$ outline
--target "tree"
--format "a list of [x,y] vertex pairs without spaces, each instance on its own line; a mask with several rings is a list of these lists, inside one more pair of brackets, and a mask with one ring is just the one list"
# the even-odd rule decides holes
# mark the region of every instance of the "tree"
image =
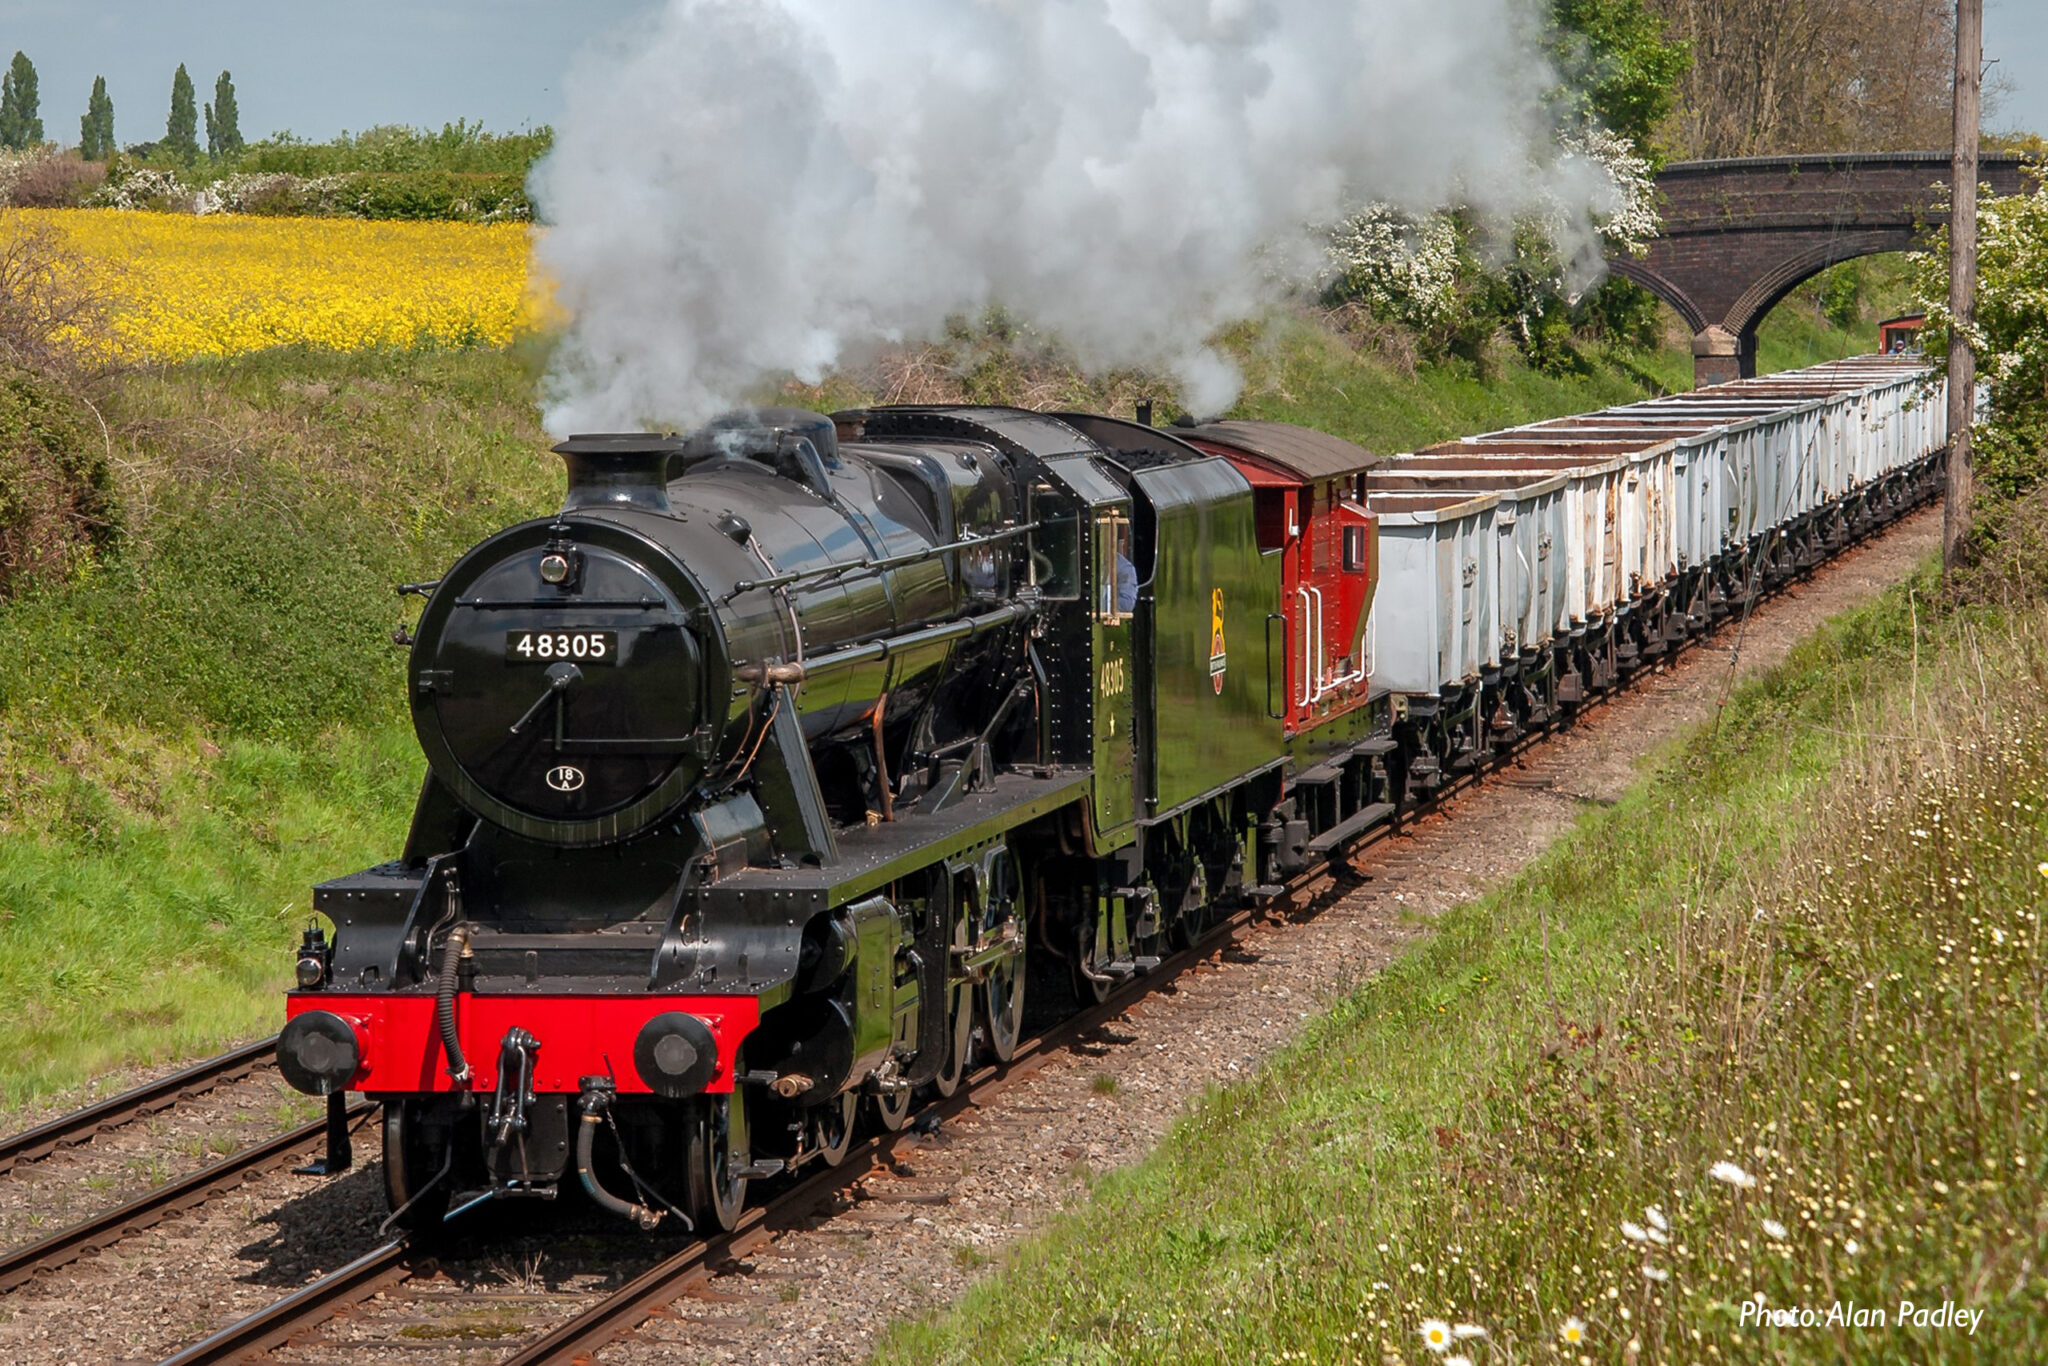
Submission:
[[44,141],[44,130],[39,114],[39,99],[37,75],[33,64],[23,52],[17,50],[5,75],[0,77],[0,145],[16,150],[39,145]]
[[175,72],[164,147],[176,158],[189,163],[198,156],[197,132],[198,120],[194,86],[182,62]]
[[87,111],[81,120],[80,156],[88,161],[106,160],[118,149],[114,139],[113,105],[103,76],[96,76]]
[[1650,0],[1693,54],[1692,67],[1678,80],[1678,104],[1659,132],[1676,156],[1708,158],[1800,152],[1909,150],[1943,147],[1949,138],[1953,22],[1951,0]]
[[2048,478],[2048,189],[2006,197],[1980,196],[1977,206],[1977,279],[1973,317],[1959,327],[1950,302],[1950,233],[1944,226],[1911,261],[1914,290],[1929,319],[1921,337],[1930,363],[1938,373],[1946,365],[1952,335],[1961,329],[1967,335],[1989,394],[1988,410],[1974,432],[1974,471],[1978,493],[1999,501],[2023,493]]
[[216,159],[236,154],[246,146],[238,128],[238,107],[230,73],[224,70],[217,79],[214,100],[205,107],[205,117],[209,155]]
[[1609,130],[1629,139],[1642,153],[1652,154],[1652,134],[1673,108],[1678,81],[1691,65],[1690,48],[1667,33],[1667,22],[1642,0],[1552,0],[1552,54],[1572,83],[1572,99]]

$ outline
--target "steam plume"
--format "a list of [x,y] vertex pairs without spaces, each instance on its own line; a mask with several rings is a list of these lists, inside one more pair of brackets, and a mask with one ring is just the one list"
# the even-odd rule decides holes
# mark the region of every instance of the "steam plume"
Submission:
[[1556,79],[1535,50],[1529,0],[674,0],[650,23],[572,70],[557,144],[532,181],[548,230],[537,251],[573,320],[547,384],[548,427],[559,433],[651,422],[693,424],[788,374],[813,383],[858,345],[933,337],[947,318],[997,302],[1063,340],[1086,366],[1163,366],[1177,377],[1190,410],[1220,412],[1238,392],[1236,370],[1203,342],[1221,324],[1253,313],[1318,258],[1309,230],[1373,200],[1419,213],[1454,200],[1502,218],[1533,209],[1573,224],[1565,254],[1584,256],[1613,190],[1596,163],[1556,160],[1542,92]]

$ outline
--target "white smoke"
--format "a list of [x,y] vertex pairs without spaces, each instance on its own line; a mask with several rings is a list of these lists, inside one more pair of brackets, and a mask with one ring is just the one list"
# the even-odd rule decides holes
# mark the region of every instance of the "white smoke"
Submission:
[[1192,412],[1218,413],[1236,397],[1239,375],[1205,340],[1222,324],[1257,313],[1288,277],[1309,277],[1322,262],[1308,225],[1335,223],[1368,200],[1420,213],[1456,200],[1497,219],[1564,206],[1568,256],[1593,243],[1592,216],[1614,206],[1614,188],[1596,162],[1558,158],[1543,94],[1556,78],[1537,52],[1532,0],[673,0],[654,22],[573,69],[554,149],[532,178],[547,229],[536,251],[572,320],[546,385],[548,427],[558,433],[664,422],[691,425],[787,376],[814,383],[857,346],[934,337],[947,319],[997,304],[1062,340],[1086,367],[1160,366],[1175,375]]

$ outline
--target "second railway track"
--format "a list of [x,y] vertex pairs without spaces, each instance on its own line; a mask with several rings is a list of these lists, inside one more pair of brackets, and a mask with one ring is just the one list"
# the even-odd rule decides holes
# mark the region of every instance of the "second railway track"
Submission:
[[[55,1270],[254,1178],[286,1166],[324,1142],[325,1122],[316,1121],[235,1151],[184,1176],[162,1184],[125,1203],[28,1244],[0,1251],[0,1291],[8,1290],[44,1272]],[[349,1112],[353,1122],[363,1119],[376,1107],[360,1103]]]
[[81,1144],[133,1120],[156,1113],[240,1079],[268,1065],[275,1048],[275,1035],[232,1049],[18,1133],[0,1137],[0,1174],[11,1172],[17,1164],[35,1161],[66,1147]]

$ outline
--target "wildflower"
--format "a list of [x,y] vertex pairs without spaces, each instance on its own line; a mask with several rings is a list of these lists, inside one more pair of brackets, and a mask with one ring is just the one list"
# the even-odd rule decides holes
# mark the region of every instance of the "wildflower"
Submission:
[[1444,1321],[1432,1319],[1424,1321],[1419,1330],[1429,1350],[1440,1354],[1446,1351],[1452,1339],[1450,1324]]
[[1668,1245],[1670,1240],[1667,1234],[1655,1228],[1651,1228],[1646,1231],[1651,1242],[1660,1246]]
[[1462,1323],[1454,1326],[1452,1330],[1453,1336],[1460,1340],[1467,1340],[1487,1337],[1486,1329],[1478,1325],[1467,1323]]
[[1620,1226],[1622,1234],[1631,1241],[1639,1243],[1644,1243],[1648,1241],[1648,1234],[1644,1228],[1632,1222],[1623,1221]]
[[1710,1178],[1740,1189],[1753,1189],[1756,1184],[1755,1178],[1734,1163],[1724,1160],[1715,1162],[1708,1172]]
[[1659,1207],[1653,1206],[1645,1209],[1646,1218],[1651,1227],[1661,1232],[1668,1232],[1669,1224]]
[[2044,861],[2037,864],[2037,872],[2044,877],[2048,877],[2048,861]]
[[1843,1245],[1843,1249],[1845,1253],[1851,1256],[1859,1255],[1862,1249],[1860,1244],[1853,1238],[1849,1238]]
[[1779,1241],[1785,1241],[1788,1236],[1788,1231],[1785,1225],[1775,1220],[1767,1218],[1761,1221],[1761,1226],[1765,1233],[1773,1239]]
[[1641,1269],[1645,1278],[1658,1283],[1669,1282],[1669,1273],[1659,1268],[1646,1264]]
[[1576,1317],[1568,1317],[1560,1328],[1560,1336],[1566,1344],[1574,1346],[1580,1345],[1584,1341],[1586,1325],[1582,1320]]
[[1473,1366],[1471,1358],[1461,1354],[1444,1357],[1443,1366]]

